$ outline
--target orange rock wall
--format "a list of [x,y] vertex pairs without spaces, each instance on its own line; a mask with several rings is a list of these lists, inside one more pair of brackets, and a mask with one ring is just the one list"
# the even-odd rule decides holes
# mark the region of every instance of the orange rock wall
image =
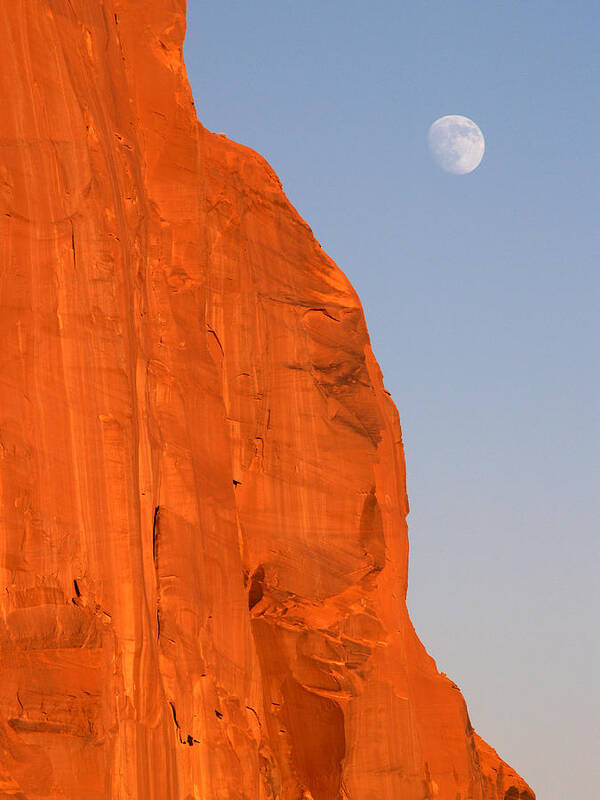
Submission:
[[185,0],[13,0],[0,4],[0,269],[0,799],[138,800],[533,800],[532,790],[473,732],[458,687],[437,672],[411,627],[405,604],[408,553],[404,457],[398,416],[371,351],[360,302],[344,275],[320,248],[265,161],[250,150],[206,131],[199,125],[182,61]]

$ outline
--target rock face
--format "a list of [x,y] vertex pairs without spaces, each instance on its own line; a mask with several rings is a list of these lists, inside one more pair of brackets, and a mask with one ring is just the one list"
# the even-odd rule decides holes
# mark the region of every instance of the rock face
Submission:
[[453,682],[440,675],[415,634],[406,611],[407,555],[405,472],[399,419],[372,353],[358,297],[284,196],[279,180],[260,156],[200,127],[182,62],[185,0],[14,0],[0,4],[0,241],[1,245],[0,566],[0,798],[59,800],[275,800],[533,800],[533,792],[472,730],[462,696]]

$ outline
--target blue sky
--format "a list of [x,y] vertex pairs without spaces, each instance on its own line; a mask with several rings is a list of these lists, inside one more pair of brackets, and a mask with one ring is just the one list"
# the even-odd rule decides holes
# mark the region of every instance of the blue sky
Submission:
[[[418,632],[439,666],[462,686],[475,727],[532,785],[541,800],[594,797],[599,781],[598,664],[600,477],[599,278],[600,4],[593,2],[473,2],[313,0],[271,0],[211,3],[190,0],[186,61],[201,122],[261,152],[277,171],[290,198],[322,244],[351,279],[363,302],[374,349],[401,415],[407,456],[411,547],[409,606]],[[480,168],[465,177],[443,173],[427,152],[429,124],[446,113],[471,116],[486,136],[486,152]]]

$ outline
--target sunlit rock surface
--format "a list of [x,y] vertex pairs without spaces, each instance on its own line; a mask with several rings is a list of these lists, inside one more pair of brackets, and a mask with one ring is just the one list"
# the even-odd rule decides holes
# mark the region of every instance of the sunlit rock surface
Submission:
[[0,381],[0,798],[59,800],[236,800],[278,798],[282,800],[532,800],[532,791],[473,731],[457,686],[438,673],[410,625],[405,603],[408,554],[404,457],[398,416],[370,348],[360,301],[287,200],[273,171],[255,152],[208,132],[198,123],[182,60],[185,13],[184,0],[13,0],[0,4],[0,240],[1,246]]

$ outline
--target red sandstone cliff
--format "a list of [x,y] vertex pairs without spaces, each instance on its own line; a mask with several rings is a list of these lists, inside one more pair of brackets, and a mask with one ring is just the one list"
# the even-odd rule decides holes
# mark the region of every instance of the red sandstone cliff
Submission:
[[91,800],[275,800],[533,800],[527,785],[472,731],[462,696],[454,683],[439,675],[412,629],[405,606],[408,555],[404,460],[398,415],[373,357],[358,297],[289,203],[270,167],[254,153],[199,126],[182,63],[185,0],[13,0],[0,4],[0,230],[1,266],[0,305],[0,798]]

